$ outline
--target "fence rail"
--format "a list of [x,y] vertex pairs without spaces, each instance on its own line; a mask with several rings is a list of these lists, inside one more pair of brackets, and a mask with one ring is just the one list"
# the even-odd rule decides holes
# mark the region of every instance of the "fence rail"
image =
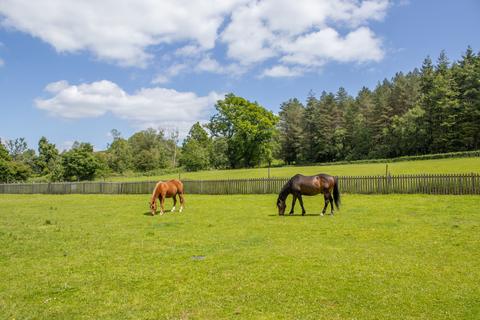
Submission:
[[[455,194],[459,195],[470,194],[480,194],[480,174],[473,173],[469,174],[413,175],[379,176],[338,176],[340,192],[367,194],[410,193],[433,194]],[[34,183],[0,184],[0,194],[147,194],[151,193],[156,183],[155,181],[142,181],[138,182],[76,182],[54,183]],[[257,179],[215,180],[184,180],[185,192],[189,194],[273,194],[278,193],[283,185],[287,182],[289,178],[261,178]]]

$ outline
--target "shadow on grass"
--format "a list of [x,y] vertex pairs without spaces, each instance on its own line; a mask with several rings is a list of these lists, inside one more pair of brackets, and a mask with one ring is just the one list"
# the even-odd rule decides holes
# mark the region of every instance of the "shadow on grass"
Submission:
[[[148,212],[144,212],[143,215],[146,216],[152,216],[150,211],[146,211]],[[165,209],[164,214],[169,213],[172,211],[170,210],[166,210]],[[157,214],[154,216],[159,216],[160,214],[157,210]],[[174,211],[177,212],[179,211]]]
[[286,214],[284,216],[280,216],[277,214],[271,214],[267,216],[274,217],[276,216],[281,217],[318,217],[321,215],[319,214],[306,214],[302,216],[301,214],[296,214],[292,215]]

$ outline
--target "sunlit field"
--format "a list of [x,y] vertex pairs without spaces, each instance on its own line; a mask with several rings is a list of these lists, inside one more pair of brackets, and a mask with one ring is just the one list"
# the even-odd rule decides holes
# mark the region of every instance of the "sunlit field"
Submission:
[[[187,195],[185,212],[151,217],[148,213],[148,195],[111,196],[105,195],[0,195],[0,275],[0,319],[325,319],[480,319],[480,221],[480,196],[374,195],[343,195],[342,209],[333,216],[320,217],[322,197],[304,198],[308,216],[300,217],[298,207],[295,216],[278,217],[274,207],[275,195],[249,195],[221,196]],[[479,159],[461,159],[473,163]],[[167,208],[172,206],[169,198]]]
[[[474,157],[470,158],[457,158],[426,160],[409,161],[388,163],[388,171],[391,175],[408,174],[418,174],[463,173],[480,172],[480,157]],[[328,173],[334,175],[354,176],[357,175],[384,175],[386,171],[386,163],[369,163],[367,164],[327,165],[323,166],[291,166],[270,168],[270,177],[290,177],[297,173],[301,173],[305,175],[312,175],[320,173]],[[180,178],[185,179],[231,179],[254,178],[263,178],[268,177],[268,168],[256,168],[252,169],[224,170],[217,170],[193,172],[180,172]],[[171,173],[171,174],[152,176],[119,176],[107,178],[106,181],[130,181],[153,180],[170,179],[179,177],[179,173]]]

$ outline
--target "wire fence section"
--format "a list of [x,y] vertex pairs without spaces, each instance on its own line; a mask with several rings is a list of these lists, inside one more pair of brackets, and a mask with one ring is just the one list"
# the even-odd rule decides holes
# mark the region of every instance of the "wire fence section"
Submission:
[[[476,173],[469,174],[402,175],[390,176],[342,176],[338,177],[340,191],[348,193],[369,194],[384,194],[395,193],[406,194],[410,193],[425,194],[453,194],[457,195],[480,194],[480,174]],[[72,182],[0,184],[0,194],[137,194],[150,194],[153,190],[157,181],[121,182]],[[289,178],[259,178],[255,179],[207,180],[184,180],[185,193],[190,194],[274,194],[278,193]]]

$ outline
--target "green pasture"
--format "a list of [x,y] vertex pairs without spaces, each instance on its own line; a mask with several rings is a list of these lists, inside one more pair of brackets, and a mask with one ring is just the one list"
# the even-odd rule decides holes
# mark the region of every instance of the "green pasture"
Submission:
[[148,215],[148,195],[0,195],[0,319],[480,319],[480,196],[379,195],[343,195],[342,209],[333,217],[319,217],[322,201],[320,197],[305,198],[307,217],[298,215],[281,217],[275,215],[275,195],[221,196],[187,195],[185,212],[152,217]]
[[[407,161],[388,163],[388,170],[391,175],[408,174],[422,174],[467,173],[480,173],[480,157],[473,157],[471,158],[455,158]],[[318,166],[291,166],[270,168],[270,176],[275,177],[289,177],[299,173],[306,175],[312,175],[320,173],[328,173],[334,175],[354,176],[363,175],[385,175],[386,169],[386,163],[366,163],[364,164],[326,165]],[[180,176],[183,179],[232,179],[255,178],[263,178],[268,177],[268,168],[255,168],[251,169],[223,170],[216,170],[192,172],[182,172]],[[129,175],[112,177],[105,179],[108,181],[131,181],[154,180],[177,178],[179,177],[178,173],[171,173],[171,174],[151,176],[133,176]]]

